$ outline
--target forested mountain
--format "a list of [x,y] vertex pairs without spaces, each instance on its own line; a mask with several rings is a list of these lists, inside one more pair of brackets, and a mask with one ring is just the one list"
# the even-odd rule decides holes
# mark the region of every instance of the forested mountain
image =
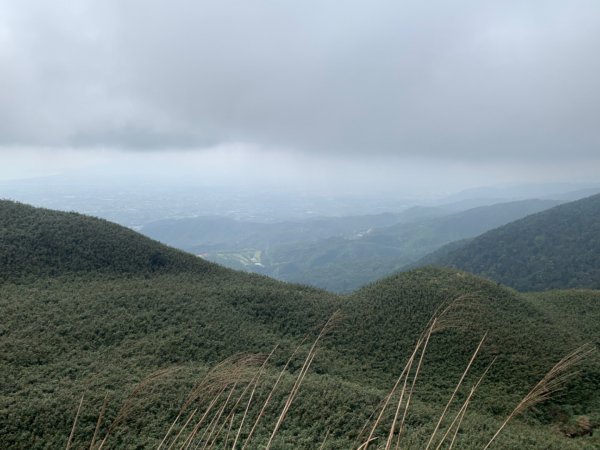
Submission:
[[[306,283],[337,292],[349,292],[365,284],[400,270],[406,265],[452,241],[476,236],[486,231],[525,216],[557,205],[559,201],[547,200],[527,200],[480,207],[436,217],[431,217],[374,229],[355,237],[333,237],[310,243],[299,243],[276,246],[261,254],[261,266],[256,271],[287,281]],[[221,263],[232,262],[231,253],[220,252],[214,257],[209,253],[209,259]],[[245,268],[241,265],[231,265],[237,268]]]
[[453,248],[441,249],[435,254],[426,257],[421,264],[431,264],[458,268],[487,277],[522,291],[535,291],[562,288],[600,288],[600,198],[599,194],[558,206],[543,212],[537,213],[485,233],[469,241],[453,244]]
[[[186,393],[217,363],[240,353],[268,353],[278,345],[263,375],[267,387],[273,384],[295,348],[309,335],[290,362],[269,407],[265,409],[250,448],[264,448],[316,332],[336,310],[340,315],[322,342],[298,394],[271,448],[318,449],[327,434],[326,449],[352,448],[364,424],[387,396],[431,316],[452,299],[459,299],[439,324],[445,326],[431,336],[405,427],[405,445],[422,448],[481,336],[488,335],[459,395],[462,400],[493,358],[497,358],[466,413],[457,443],[464,448],[481,448],[524,394],[560,358],[596,333],[590,320],[600,309],[596,292],[560,293],[549,304],[471,275],[447,269],[422,269],[389,277],[344,297],[311,288],[279,282],[265,277],[223,269],[157,243],[118,226],[80,215],[54,212],[6,202],[2,204],[0,256],[5,270],[15,260],[17,269],[0,279],[0,424],[2,448],[61,448],[66,444],[82,394],[83,400],[73,439],[73,448],[89,448],[99,415],[98,440],[110,432],[105,448],[156,448],[185,401]],[[567,386],[567,393],[512,423],[496,442],[495,448],[593,449],[600,443],[580,422],[594,428],[600,418],[600,365],[591,356]],[[174,427],[177,432],[194,409],[203,411],[211,399],[200,396],[185,406],[185,417]],[[240,427],[242,439],[249,434],[250,424],[240,426],[245,407],[241,404],[230,418],[235,430]],[[393,412],[391,407],[374,435],[384,441]],[[270,388],[257,388],[255,395],[259,405],[268,397]],[[147,259],[158,252],[166,262],[158,268]],[[136,383],[160,369],[161,373],[137,388]],[[457,413],[461,402],[454,402],[449,411]],[[45,257],[20,256],[33,255],[38,247]],[[258,363],[245,371],[258,371]],[[227,385],[233,392],[239,382]],[[219,424],[218,409],[212,417]],[[215,441],[215,448],[222,448],[223,442]]]

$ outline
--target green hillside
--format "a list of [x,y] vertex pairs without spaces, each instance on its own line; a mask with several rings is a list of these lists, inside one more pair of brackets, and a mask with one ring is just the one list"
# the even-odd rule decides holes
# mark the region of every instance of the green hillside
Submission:
[[[287,284],[256,275],[221,269],[109,223],[74,214],[53,212],[7,203],[10,220],[2,219],[3,252],[19,262],[19,270],[2,279],[0,294],[0,419],[2,448],[64,448],[82,395],[84,400],[72,448],[88,448],[105,396],[108,404],[99,433],[104,436],[126,397],[140,380],[159,369],[174,368],[149,386],[129,404],[129,415],[115,428],[105,448],[156,448],[178,411],[188,391],[209,368],[231,356],[249,353],[266,354],[279,345],[264,375],[265,384],[273,383],[289,356],[308,333],[310,341],[332,313],[339,310],[341,317],[323,341],[307,376],[273,444],[273,449],[315,449],[328,436],[324,449],[351,448],[363,425],[388,393],[431,315],[449,300],[467,294],[470,298],[455,305],[447,317],[447,327],[432,336],[406,424],[406,446],[421,448],[476,345],[485,331],[489,334],[459,396],[460,400],[493,358],[498,357],[464,419],[459,441],[461,448],[482,448],[506,415],[533,384],[566,353],[588,340],[594,329],[592,317],[600,310],[597,293],[557,294],[552,303],[546,303],[468,274],[452,270],[422,269],[387,278],[344,297],[303,286]],[[600,368],[594,356],[581,367],[581,374],[569,382],[567,393],[514,421],[497,441],[495,448],[593,449],[600,443],[598,434],[567,438],[564,433],[583,416],[594,426],[600,423]],[[251,448],[263,448],[310,345],[306,342],[292,361],[258,429]],[[38,236],[52,236],[52,248],[64,257],[53,258],[54,252],[29,264],[27,257],[14,258],[21,246],[25,256],[43,243]],[[168,262],[160,267],[148,266],[148,257],[158,250]],[[391,417],[385,414],[376,435],[383,439]],[[204,408],[209,399],[201,397],[188,408]],[[262,403],[269,392],[262,387],[255,392]],[[26,225],[36,232],[27,237],[21,230]],[[120,266],[110,265],[112,251]],[[240,421],[244,408],[239,408],[235,417]]]
[[102,272],[119,274],[130,273],[174,272],[189,271],[200,273],[223,271],[218,266],[201,260],[183,252],[165,246],[144,237],[135,232],[104,220],[73,213],[66,213],[39,208],[0,199],[0,280],[10,278],[25,276],[57,275],[72,272]]
[[549,210],[534,214],[483,234],[452,249],[442,249],[436,254],[426,257],[422,263],[453,267],[475,273],[523,291],[535,291],[553,289],[578,288],[600,288],[600,196],[596,195],[584,199],[557,206]]

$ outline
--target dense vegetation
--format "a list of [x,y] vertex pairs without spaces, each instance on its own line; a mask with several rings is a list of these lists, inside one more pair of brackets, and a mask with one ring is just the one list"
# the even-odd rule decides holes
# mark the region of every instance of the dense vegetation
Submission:
[[[107,440],[110,448],[155,448],[176,415],[188,391],[208,369],[229,356],[242,353],[268,353],[278,344],[264,377],[270,383],[306,335],[313,335],[334,311],[341,310],[341,317],[321,343],[310,371],[272,447],[316,449],[329,432],[325,448],[350,448],[361,427],[387,394],[411,352],[415,342],[435,310],[449,300],[468,295],[451,309],[446,328],[433,335],[407,421],[406,444],[418,449],[428,435],[483,333],[489,334],[460,394],[460,398],[493,358],[498,358],[474,399],[459,436],[460,448],[481,448],[506,415],[532,385],[565,353],[599,335],[594,322],[600,311],[597,292],[557,292],[546,303],[543,297],[527,296],[474,276],[453,270],[423,269],[390,277],[344,297],[303,286],[285,284],[261,276],[224,270],[110,224],[75,214],[59,213],[6,203],[11,219],[2,221],[3,253],[7,247],[16,268],[0,282],[0,425],[3,448],[64,448],[82,393],[85,397],[74,439],[76,449],[88,445],[106,394],[109,399],[101,436],[118,414],[119,406],[138,381],[160,368],[178,368],[150,385],[131,407],[132,411]],[[513,423],[497,442],[495,448],[596,449],[600,441],[578,425],[582,416],[593,427],[600,422],[600,367],[593,357],[581,368],[582,373],[568,384],[567,393]],[[290,366],[257,432],[256,446],[263,445],[310,344],[305,342]],[[29,261],[6,243],[17,242],[28,255],[41,245],[38,235],[49,236],[46,246],[64,255],[59,259],[49,257]],[[158,269],[147,261],[157,251],[168,261]],[[111,252],[115,252],[121,268],[110,266]],[[264,398],[268,392],[258,388],[257,398]],[[22,227],[34,229],[29,240]],[[198,398],[198,408],[207,400]]]
[[0,280],[23,276],[27,277],[80,272],[123,274],[190,271],[195,273],[222,272],[222,268],[187,254],[152,241],[128,229],[106,221],[74,213],[66,213],[33,207],[9,201],[0,201]]
[[537,213],[490,231],[460,245],[455,244],[453,249],[441,249],[438,253],[425,258],[423,263],[454,267],[484,276],[523,291],[536,291],[552,289],[577,288],[600,288],[600,198],[599,194],[590,197],[558,206],[543,212]]

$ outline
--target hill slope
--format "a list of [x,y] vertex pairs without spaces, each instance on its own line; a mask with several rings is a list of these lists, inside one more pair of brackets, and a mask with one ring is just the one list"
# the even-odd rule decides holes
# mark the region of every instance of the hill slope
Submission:
[[185,253],[150,240],[135,232],[107,221],[75,213],[67,213],[39,208],[0,199],[0,280],[20,276],[63,274],[69,272],[143,273],[161,271],[186,271],[203,272],[222,271],[219,267]]
[[557,206],[490,231],[453,249],[442,249],[438,254],[427,257],[422,263],[454,267],[484,276],[523,291],[529,291],[568,288],[600,288],[600,198],[599,194],[584,199]]
[[[134,412],[109,441],[110,448],[156,448],[187,392],[208,367],[232,355],[249,352],[268,353],[277,343],[279,347],[264,377],[272,381],[305,334],[312,334],[336,310],[341,310],[342,319],[325,340],[273,448],[317,449],[329,429],[332,435],[325,448],[352,448],[352,440],[393,384],[425,323],[441,304],[462,294],[479,294],[464,308],[457,308],[454,316],[461,325],[443,330],[432,338],[407,428],[407,443],[417,444],[430,430],[482,333],[490,333],[465,389],[493,357],[500,356],[466,418],[461,440],[468,447],[480,447],[527,388],[568,351],[585,340],[562,321],[516,292],[471,275],[451,270],[424,269],[384,279],[345,298],[303,286],[291,285],[255,275],[220,269],[177,251],[168,270],[147,270],[147,248],[173,251],[135,234],[137,253],[107,246],[113,232],[132,233],[106,222],[65,213],[51,213],[52,220],[37,217],[51,212],[12,204],[11,221],[3,221],[2,234],[15,236],[27,217],[37,232],[16,242],[25,249],[37,247],[40,235],[54,235],[53,245],[65,255],[52,272],[42,264],[21,264],[23,272],[3,281],[0,299],[0,424],[3,448],[63,448],[82,392],[86,400],[75,437],[75,448],[87,447],[106,393],[110,400],[105,423],[115,420],[120,404],[139,380],[156,370],[176,365],[179,369],[133,404]],[[506,432],[496,448],[592,449],[598,444],[598,434],[570,440],[559,433],[564,417],[589,416],[595,421],[600,409],[600,368],[592,362],[585,370],[584,384],[579,377],[570,384],[569,396],[545,406]],[[258,433],[259,440],[270,432],[287,391],[280,390]],[[291,388],[291,375],[299,372],[303,360],[294,359],[282,387]],[[102,265],[98,255],[109,260],[113,251],[120,266]],[[570,309],[574,328],[579,327],[578,308]],[[81,258],[87,258],[82,267],[97,267],[101,270],[78,270]],[[76,233],[50,233],[55,228],[80,231]],[[600,307],[585,297],[586,309]],[[78,246],[89,250],[77,254]],[[120,243],[129,249],[127,239]]]

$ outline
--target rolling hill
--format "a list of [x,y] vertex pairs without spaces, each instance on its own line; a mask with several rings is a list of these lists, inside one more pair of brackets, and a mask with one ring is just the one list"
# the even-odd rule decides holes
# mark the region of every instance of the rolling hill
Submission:
[[450,248],[442,248],[437,253],[427,256],[420,264],[429,264],[459,268],[491,279],[523,291],[533,291],[570,288],[600,288],[600,199],[600,195],[594,195],[583,199],[557,206],[551,209],[537,213],[485,233],[471,240],[455,244]]
[[[2,447],[31,449],[65,447],[82,393],[84,399],[73,438],[74,448],[88,448],[105,398],[107,407],[98,433],[103,437],[119,417],[120,404],[126,403],[128,413],[106,442],[112,448],[156,448],[189,391],[215,364],[239,354],[268,353],[278,345],[263,376],[272,383],[298,344],[317,331],[334,311],[340,311],[341,317],[324,340],[272,448],[314,449],[328,436],[324,449],[350,448],[361,428],[388,393],[431,315],[450,300],[468,295],[451,310],[446,327],[432,336],[406,426],[406,446],[421,445],[433,426],[479,339],[487,331],[488,337],[458,396],[462,398],[490,361],[498,357],[464,420],[459,442],[465,448],[481,448],[504,417],[535,382],[564,354],[586,341],[595,329],[589,315],[600,311],[597,292],[561,293],[549,304],[469,274],[448,269],[421,269],[383,279],[345,297],[305,286],[283,283],[258,275],[228,270],[175,250],[113,224],[80,215],[43,210],[9,202],[1,202],[0,253],[4,270],[12,268],[0,281],[0,423]],[[516,420],[497,441],[496,448],[592,449],[597,447],[599,436],[565,437],[565,429],[584,416],[594,427],[600,418],[600,367],[593,357],[581,368],[582,374],[568,383],[568,395],[555,400],[526,415],[526,420]],[[302,356],[293,358],[256,433],[255,449],[263,447],[302,363]],[[168,371],[138,394],[137,382],[160,369]],[[199,397],[188,408],[205,408],[207,399]],[[264,399],[269,391],[257,389],[256,398]],[[298,351],[304,355],[311,344],[302,344]],[[155,254],[161,255],[162,265],[153,264]],[[234,417],[241,420],[242,407]],[[384,438],[384,428],[375,434]]]
[[148,239],[128,229],[104,220],[75,213],[66,213],[34,207],[9,201],[0,201],[0,279],[24,276],[37,276],[83,272],[102,272],[119,274],[130,273],[173,272],[191,271],[196,272],[222,272],[222,267],[201,260],[181,251],[170,248]]

